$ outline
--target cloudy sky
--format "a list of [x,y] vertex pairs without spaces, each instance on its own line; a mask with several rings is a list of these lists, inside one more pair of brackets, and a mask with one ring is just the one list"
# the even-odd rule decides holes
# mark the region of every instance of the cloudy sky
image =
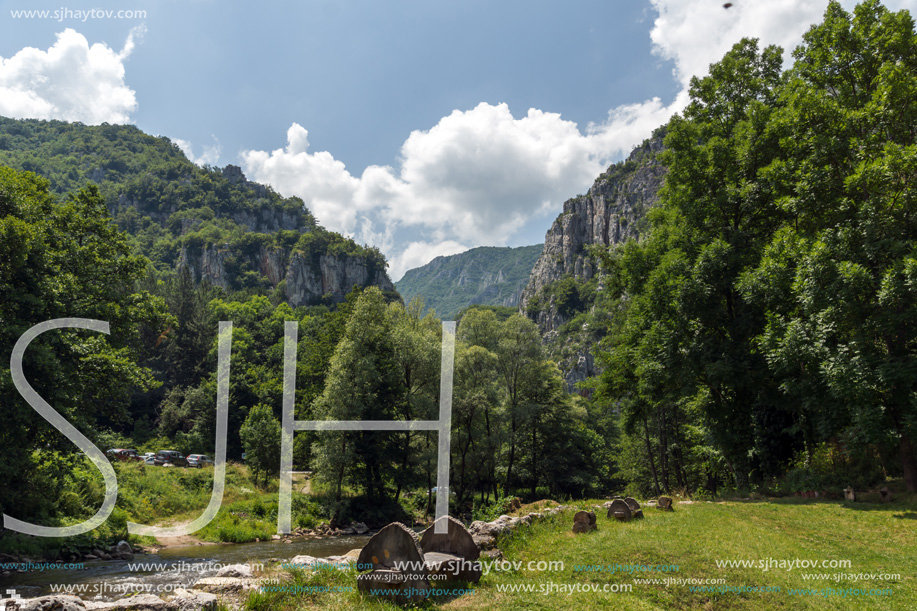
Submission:
[[[809,25],[820,20],[828,0],[737,0],[726,10],[722,0],[400,0],[305,0],[294,4],[268,0],[259,6],[234,0],[142,0],[88,4],[26,0],[0,0],[0,115],[103,123],[133,123],[148,133],[172,137],[198,164],[239,164],[249,178],[272,185],[280,194],[301,196],[323,225],[381,248],[389,260],[392,279],[440,254],[451,254],[479,245],[521,245],[538,243],[567,198],[585,192],[605,166],[620,159],[686,103],[686,84],[745,35],[792,50]],[[884,0],[889,8],[917,11],[917,0]],[[23,15],[20,11],[49,11],[46,17]]]

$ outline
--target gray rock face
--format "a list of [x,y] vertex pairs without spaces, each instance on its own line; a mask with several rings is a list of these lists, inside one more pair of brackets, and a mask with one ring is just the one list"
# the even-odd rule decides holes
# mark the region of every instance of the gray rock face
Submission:
[[[357,256],[320,255],[317,262],[297,252],[293,253],[285,249],[261,247],[257,254],[247,258],[249,267],[258,271],[275,287],[281,282],[285,282],[287,301],[292,307],[314,304],[327,297],[334,302],[342,302],[355,285],[361,287],[376,286],[385,291],[393,291],[394,287],[386,272],[380,269],[372,270],[367,259]],[[226,247],[212,245],[202,249],[199,254],[191,252],[186,248],[181,249],[178,267],[187,266],[195,280],[208,279],[212,284],[230,290],[231,276],[227,269],[227,261],[235,255]]]
[[[559,311],[552,297],[547,297],[546,288],[568,275],[584,283],[599,274],[598,263],[588,252],[590,245],[611,246],[638,237],[645,224],[644,218],[647,211],[658,202],[658,193],[663,185],[666,169],[657,158],[662,149],[663,137],[658,134],[633,151],[626,161],[612,166],[598,178],[586,194],[567,200],[563,210],[546,234],[544,248],[530,275],[529,281],[520,298],[519,312],[530,314],[538,324],[552,352],[562,347],[555,346],[558,329],[568,320]],[[573,351],[568,348],[563,351],[569,355],[559,361],[568,392],[574,392],[578,383],[598,374],[591,348],[590,334],[584,328],[580,338],[571,340],[575,343]],[[531,307],[533,300],[540,302],[537,312]]]
[[[542,288],[570,273],[579,280],[588,281],[597,273],[596,264],[586,252],[586,247],[590,245],[608,246],[621,243],[630,238],[638,238],[641,223],[646,211],[658,202],[658,191],[663,185],[665,169],[656,156],[662,149],[662,138],[653,138],[633,151],[627,161],[612,167],[598,178],[586,194],[565,201],[563,212],[554,222],[546,235],[542,254],[536,263],[520,299],[520,311],[525,312],[530,301]],[[544,311],[538,321],[544,332],[555,330],[564,320],[554,311]]]

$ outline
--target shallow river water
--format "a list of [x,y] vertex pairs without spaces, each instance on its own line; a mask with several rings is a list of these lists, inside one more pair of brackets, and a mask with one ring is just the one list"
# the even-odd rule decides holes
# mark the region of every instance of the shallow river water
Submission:
[[233,564],[264,563],[271,559],[282,562],[304,554],[320,558],[335,555],[341,555],[352,549],[363,547],[370,537],[364,536],[295,539],[290,543],[275,541],[238,544],[223,544],[165,548],[155,554],[136,554],[132,560],[84,561],[82,570],[68,570],[60,569],[14,573],[6,577],[0,576],[0,593],[4,599],[11,598],[8,589],[25,598],[55,593],[67,593],[68,585],[72,593],[86,599],[109,600],[119,598],[129,592],[147,592],[159,595],[168,595],[177,588],[188,588],[199,578],[215,575],[220,567]]

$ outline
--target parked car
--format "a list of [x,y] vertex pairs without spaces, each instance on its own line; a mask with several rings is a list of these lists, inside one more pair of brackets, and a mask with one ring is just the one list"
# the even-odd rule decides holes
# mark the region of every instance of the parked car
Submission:
[[154,466],[162,466],[166,464],[171,464],[175,466],[187,467],[188,463],[187,459],[182,454],[177,451],[171,450],[159,450],[154,457]]
[[111,449],[106,452],[109,458],[122,461],[136,460],[137,461],[143,460],[134,449],[129,449],[118,448],[114,449]]
[[193,467],[200,468],[204,466],[211,466],[215,463],[211,458],[205,455],[195,454],[187,456],[188,466]]
[[151,453],[143,457],[144,462],[146,465],[155,466],[155,454]]

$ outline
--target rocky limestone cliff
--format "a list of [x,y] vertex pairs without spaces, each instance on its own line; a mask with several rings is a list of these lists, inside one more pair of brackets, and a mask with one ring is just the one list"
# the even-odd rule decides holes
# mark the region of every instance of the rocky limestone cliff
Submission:
[[316,304],[323,301],[342,302],[355,285],[359,287],[376,286],[385,291],[395,291],[394,286],[384,269],[379,269],[366,258],[358,256],[336,255],[321,255],[314,259],[286,249],[261,247],[256,254],[247,256],[232,252],[229,248],[210,244],[196,253],[182,247],[178,267],[188,266],[193,278],[197,281],[205,278],[215,285],[228,290],[235,288],[231,283],[235,275],[227,268],[231,265],[243,266],[261,274],[275,289],[282,281],[287,302],[293,307]]
[[[587,252],[590,245],[609,246],[638,237],[645,224],[645,214],[658,200],[658,193],[663,184],[666,170],[657,157],[663,146],[664,132],[658,129],[653,137],[634,150],[625,161],[613,165],[597,179],[587,193],[565,201],[563,210],[546,234],[544,248],[532,271],[519,303],[520,312],[526,313],[537,322],[551,351],[559,360],[567,382],[568,391],[573,392],[575,384],[597,374],[591,347],[593,339],[588,328],[559,338],[558,330],[576,313],[563,315],[551,290],[552,286],[564,277],[571,276],[578,282],[586,283],[599,273],[597,261]],[[560,346],[557,342],[565,342],[572,345]]]

